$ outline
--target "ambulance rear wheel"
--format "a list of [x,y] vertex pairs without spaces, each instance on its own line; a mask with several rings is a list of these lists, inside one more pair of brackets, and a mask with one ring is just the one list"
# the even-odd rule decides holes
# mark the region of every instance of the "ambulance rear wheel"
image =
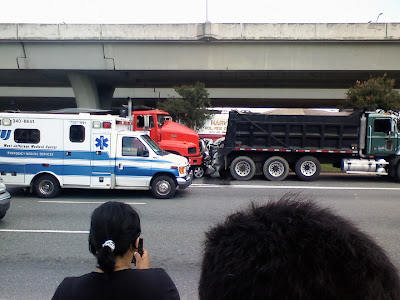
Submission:
[[60,189],[60,185],[58,181],[54,176],[50,175],[42,175],[35,180],[33,187],[33,189],[36,195],[40,198],[52,198],[56,197],[59,193],[61,188]]
[[151,190],[154,197],[160,199],[166,199],[170,198],[175,195],[176,188],[174,180],[168,176],[162,175],[164,176],[159,176],[155,178],[151,184]]

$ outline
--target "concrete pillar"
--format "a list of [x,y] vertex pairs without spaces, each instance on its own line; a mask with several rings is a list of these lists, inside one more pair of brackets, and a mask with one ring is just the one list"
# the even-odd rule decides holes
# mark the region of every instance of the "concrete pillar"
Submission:
[[100,109],[100,103],[99,96],[96,84],[94,80],[88,76],[84,74],[77,72],[71,72],[67,74],[71,84],[74,91],[76,102],[78,108],[89,108]]
[[106,109],[108,110],[112,108],[113,95],[115,90],[115,87],[103,84],[102,85],[98,85],[97,89],[100,103],[100,108],[102,109]]

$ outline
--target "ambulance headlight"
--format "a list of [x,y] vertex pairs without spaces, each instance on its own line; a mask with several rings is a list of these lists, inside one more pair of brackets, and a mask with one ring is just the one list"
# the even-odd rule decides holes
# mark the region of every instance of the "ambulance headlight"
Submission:
[[6,126],[11,126],[11,119],[2,119],[1,121],[1,125]]

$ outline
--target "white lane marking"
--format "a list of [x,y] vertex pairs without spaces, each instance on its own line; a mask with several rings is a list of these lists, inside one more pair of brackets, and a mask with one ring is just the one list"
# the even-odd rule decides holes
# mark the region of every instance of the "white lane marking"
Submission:
[[224,185],[202,184],[192,184],[191,187],[206,188],[232,188],[255,189],[307,189],[330,190],[387,190],[400,191],[400,187],[398,188],[373,187],[339,187],[317,186],[270,186],[248,185]]
[[[65,201],[59,200],[61,201],[53,200],[40,200],[37,202],[41,203],[66,204],[102,204],[107,202],[109,201]],[[147,203],[135,202],[124,202],[125,204],[132,205],[144,205]]]
[[31,233],[59,233],[78,234],[87,234],[90,232],[88,231],[83,231],[75,230],[77,231],[67,230],[37,230],[11,229],[0,229],[0,232],[12,232]]
[[[0,232],[24,233],[42,233],[73,234],[89,234],[89,231],[85,230],[86,231],[72,230],[36,230],[14,229],[0,229]],[[93,202],[88,202],[66,201],[62,201],[44,200],[40,200],[39,203],[49,203],[70,204],[102,204],[106,202],[108,201],[101,202],[99,201]],[[145,203],[124,202],[127,204],[132,205],[145,205],[146,203]]]

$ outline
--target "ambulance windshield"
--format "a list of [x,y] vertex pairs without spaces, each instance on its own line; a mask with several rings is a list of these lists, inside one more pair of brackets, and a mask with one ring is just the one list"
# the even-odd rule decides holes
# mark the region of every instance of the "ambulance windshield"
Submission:
[[141,135],[141,137],[150,147],[157,155],[162,155],[166,154],[164,150],[162,150],[154,140],[147,135]]

